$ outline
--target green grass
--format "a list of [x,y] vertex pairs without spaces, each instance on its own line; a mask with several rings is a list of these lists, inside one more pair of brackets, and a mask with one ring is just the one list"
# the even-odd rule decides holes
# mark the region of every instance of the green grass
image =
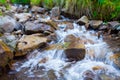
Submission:
[[39,6],[41,4],[41,0],[31,0],[31,5],[35,5]]
[[[33,5],[42,6],[48,9],[50,9],[55,6],[60,6],[58,7],[63,8],[67,11],[66,12],[80,17],[84,15],[88,16],[91,19],[100,19],[106,21],[112,20],[116,20],[120,19],[120,0],[30,0],[31,2],[30,1],[31,5]],[[29,0],[9,0],[13,3],[20,3],[25,4],[29,3]],[[0,0],[0,4],[6,4],[6,0]]]
[[6,0],[0,0],[0,4],[5,4],[6,2]]

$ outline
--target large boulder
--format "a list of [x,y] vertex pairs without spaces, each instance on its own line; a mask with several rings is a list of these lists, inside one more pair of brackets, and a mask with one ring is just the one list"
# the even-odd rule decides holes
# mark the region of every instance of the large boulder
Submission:
[[13,54],[10,48],[1,40],[0,41],[0,67],[4,68],[9,62],[12,58],[13,60]]
[[9,33],[13,31],[16,25],[16,21],[12,18],[8,16],[4,16],[6,17],[0,17],[0,31],[1,33],[5,33],[5,32]]
[[44,33],[45,31],[54,32],[54,28],[47,24],[43,23],[36,23],[30,22],[26,22],[25,27],[25,32],[28,34],[32,33],[30,34],[36,33],[40,33],[38,32]]
[[89,21],[87,17],[88,16],[82,16],[81,18],[77,20],[77,23],[81,25],[84,25],[89,23]]
[[29,20],[31,16],[32,17],[31,13],[17,13],[19,14],[16,13],[14,17],[16,17],[14,18],[20,22],[24,22],[28,20],[28,18]]
[[31,35],[24,35],[18,42],[17,46],[17,50],[15,56],[22,56],[27,54],[27,52],[28,52],[35,49],[40,47],[44,47],[47,41],[47,38],[45,37],[43,37],[39,34],[35,34]]
[[94,29],[98,29],[100,26],[101,24],[102,26],[103,21],[99,20],[91,20],[89,23],[92,28]]
[[66,55],[66,56],[68,59],[68,60],[72,61],[76,61],[84,59],[86,51],[85,50],[85,46],[83,42],[83,41],[78,38],[77,38],[73,35],[68,35],[65,39],[64,41],[68,44],[65,45],[67,45],[65,50],[64,51]]

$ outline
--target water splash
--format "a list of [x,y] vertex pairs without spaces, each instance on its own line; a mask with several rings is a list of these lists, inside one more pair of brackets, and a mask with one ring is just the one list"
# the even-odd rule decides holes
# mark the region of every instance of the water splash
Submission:
[[[66,62],[66,58],[64,52],[64,50],[56,50],[58,49],[46,51],[41,52],[37,50],[33,51],[29,57],[28,56],[28,61],[27,61],[17,70],[20,70],[24,68],[29,68],[28,71],[24,72],[30,76],[35,77],[33,70],[34,71],[38,71],[39,68],[35,68],[38,67],[44,66],[44,71],[46,72],[50,70],[54,70],[55,75],[57,76],[57,80],[83,80],[83,73],[87,70],[92,70],[93,72],[93,67],[98,66],[102,67],[94,72],[97,73],[102,73],[104,72],[105,74],[119,76],[120,74],[112,65],[112,63],[109,58],[111,54],[113,54],[109,49],[107,44],[103,41],[102,37],[98,39],[97,35],[96,35],[95,31],[87,31],[84,26],[80,26],[74,23],[73,22],[74,28],[75,29],[64,31],[66,25],[59,25],[59,27],[60,29],[56,31],[58,42],[56,43],[63,43],[64,41],[64,39],[67,35],[72,34],[79,38],[83,40],[87,40],[85,44],[86,51],[86,55],[84,59],[75,63],[73,62]],[[62,72],[63,74],[63,78],[60,78],[61,74],[59,73]],[[40,77],[46,74],[41,74],[43,75],[36,75]],[[65,67],[68,66],[67,68]]]

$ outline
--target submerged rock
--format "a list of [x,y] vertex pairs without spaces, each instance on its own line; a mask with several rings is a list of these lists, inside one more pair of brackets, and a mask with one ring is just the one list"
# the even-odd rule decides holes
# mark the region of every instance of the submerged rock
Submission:
[[88,18],[86,17],[88,16],[82,16],[77,22],[78,24],[83,25],[90,23],[89,22]]
[[28,52],[35,49],[40,47],[44,47],[46,42],[47,42],[47,38],[45,37],[41,37],[40,34],[34,34],[32,35],[24,35],[19,41],[17,45],[17,50],[15,56],[22,56],[27,54],[27,52]]
[[115,77],[108,75],[104,74],[100,74],[101,79],[104,80],[119,80],[120,78],[120,77],[116,76]]
[[13,60],[13,54],[10,48],[1,40],[0,41],[0,67],[4,68],[9,62],[12,58]]
[[57,80],[57,76],[55,75],[55,71],[54,70],[50,70],[47,72],[48,78],[50,80]]
[[118,53],[114,53],[116,54],[111,55],[110,59],[112,60],[114,65],[118,68],[120,68],[120,52]]
[[99,75],[94,73],[93,71],[89,70],[88,70],[84,72],[83,75],[84,79],[82,80],[102,80],[100,76]]

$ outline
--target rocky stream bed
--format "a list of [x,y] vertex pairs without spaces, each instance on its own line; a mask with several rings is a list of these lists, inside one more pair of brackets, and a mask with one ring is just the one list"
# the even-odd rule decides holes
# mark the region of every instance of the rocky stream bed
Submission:
[[86,17],[88,16],[83,16],[79,19],[69,19],[69,17],[64,17],[64,15],[61,15],[62,11],[57,7],[52,8],[52,10],[46,10],[45,8],[34,6],[30,8],[27,7],[29,6],[24,6],[20,5],[18,6],[14,5],[16,6],[11,6],[11,10],[6,10],[4,6],[0,8],[3,11],[4,15],[0,17],[0,80],[120,80],[120,24],[118,21],[114,21],[108,22],[106,23],[100,20],[90,20]]

